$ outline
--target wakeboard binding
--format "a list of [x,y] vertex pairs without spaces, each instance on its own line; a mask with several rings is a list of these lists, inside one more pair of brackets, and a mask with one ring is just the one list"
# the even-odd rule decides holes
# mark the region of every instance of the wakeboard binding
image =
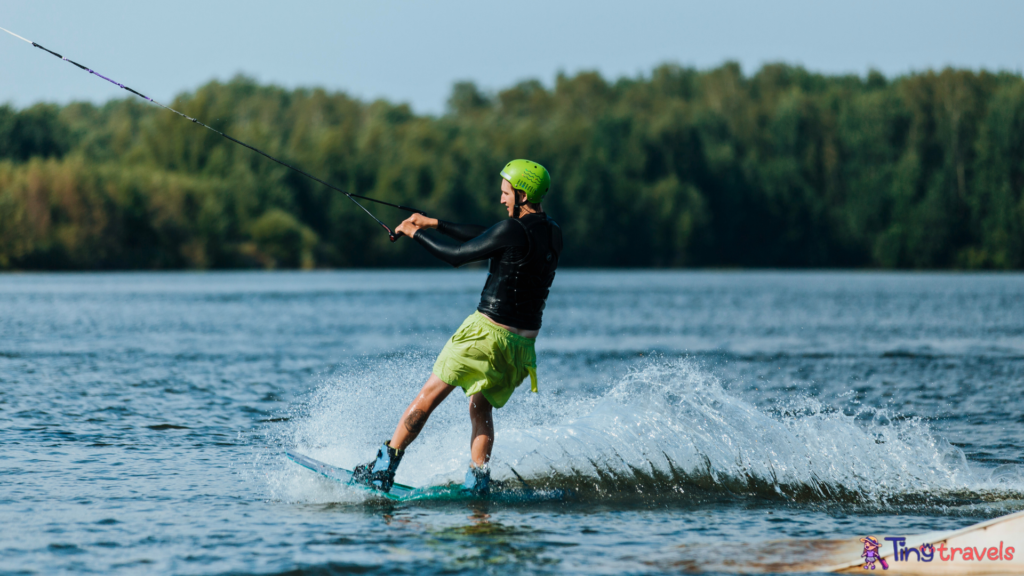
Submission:
[[400,450],[390,447],[388,442],[385,442],[378,451],[376,458],[373,462],[356,466],[353,470],[351,482],[368,486],[385,493],[389,492],[394,484],[394,480],[397,468],[404,454],[404,450]]
[[477,467],[471,465],[467,471],[462,489],[472,494],[480,496],[485,496],[489,494],[490,490],[490,470],[488,466]]

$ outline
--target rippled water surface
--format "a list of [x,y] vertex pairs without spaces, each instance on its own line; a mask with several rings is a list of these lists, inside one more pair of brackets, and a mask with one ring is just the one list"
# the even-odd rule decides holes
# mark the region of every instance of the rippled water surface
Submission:
[[[538,343],[540,395],[522,388],[496,416],[495,475],[565,489],[571,499],[529,504],[466,501],[390,504],[316,476],[282,457],[289,448],[346,468],[370,458],[424,380],[445,339],[476,306],[484,271],[3,275],[0,287],[0,573],[330,574],[352,571],[390,573],[641,573],[701,569],[711,550],[739,550],[779,539],[827,539],[957,528],[1024,508],[1024,275],[641,272],[563,271],[556,280]],[[434,415],[400,467],[397,481],[420,486],[460,480],[469,461],[467,401],[455,393]]]

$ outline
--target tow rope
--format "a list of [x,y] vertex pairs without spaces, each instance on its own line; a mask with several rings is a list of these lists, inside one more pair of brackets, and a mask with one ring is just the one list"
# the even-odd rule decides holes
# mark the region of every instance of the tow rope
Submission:
[[198,120],[159,102],[129,87],[103,75],[91,69],[10,31],[0,27],[5,32],[71,64],[111,83],[133,94],[176,114],[217,134],[235,143],[245,147],[273,161],[329,188],[343,194],[376,221],[388,234],[390,239],[393,243],[403,234],[399,232],[394,232],[364,206],[354,198],[358,198],[392,207],[412,213],[425,215],[424,211],[348,192],[279,159],[257,148],[228,135]]

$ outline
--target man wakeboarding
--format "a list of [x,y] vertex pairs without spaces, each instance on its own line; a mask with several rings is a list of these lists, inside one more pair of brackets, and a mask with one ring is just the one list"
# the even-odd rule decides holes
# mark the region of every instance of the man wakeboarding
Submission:
[[424,386],[403,414],[391,439],[381,446],[374,461],[355,467],[352,480],[385,492],[390,491],[400,461],[433,412],[456,387],[462,388],[469,401],[472,463],[465,477],[464,489],[486,495],[490,481],[489,462],[494,440],[492,409],[504,406],[516,388],[529,376],[533,393],[537,391],[535,340],[540,330],[542,314],[563,247],[560,227],[545,214],[540,204],[552,184],[546,168],[526,159],[511,160],[501,171],[501,199],[510,217],[486,229],[482,226],[450,223],[415,213],[395,230],[415,240],[436,257],[456,267],[489,258],[489,271],[477,310],[467,318],[442,349]]

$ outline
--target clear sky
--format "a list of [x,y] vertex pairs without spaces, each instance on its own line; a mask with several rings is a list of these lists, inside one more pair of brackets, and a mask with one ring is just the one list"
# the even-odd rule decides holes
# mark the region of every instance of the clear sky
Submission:
[[[410,104],[418,113],[442,113],[453,82],[470,79],[486,90],[499,90],[533,77],[550,86],[557,74],[596,69],[609,79],[650,74],[651,68],[666,61],[706,68],[736,59],[749,74],[766,62],[784,61],[821,72],[865,74],[872,67],[888,75],[948,66],[1020,72],[1024,67],[1024,1],[874,0],[762,0],[645,1],[565,0],[494,2],[451,0],[425,1],[268,1],[176,0],[172,2],[2,0],[0,25],[164,102],[212,79],[228,79],[240,71],[261,81],[290,87],[318,86],[366,99],[381,97]],[[23,107],[39,101],[106,100],[128,94],[6,34],[0,33],[0,101]]]

